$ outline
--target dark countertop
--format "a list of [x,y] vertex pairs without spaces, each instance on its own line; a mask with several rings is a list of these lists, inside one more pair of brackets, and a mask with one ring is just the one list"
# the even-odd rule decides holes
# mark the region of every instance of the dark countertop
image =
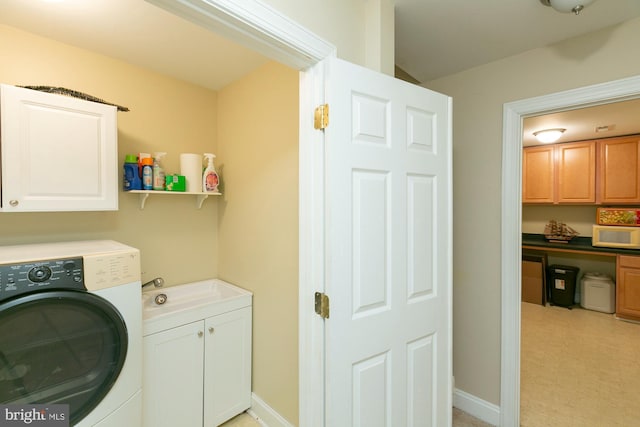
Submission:
[[542,250],[547,249],[563,250],[590,252],[611,253],[612,255],[619,254],[624,254],[634,256],[640,256],[640,250],[634,249],[607,248],[603,247],[596,247],[592,246],[592,241],[591,237],[574,237],[569,243],[551,243],[547,241],[543,234],[523,233],[522,236],[522,246],[538,247]]

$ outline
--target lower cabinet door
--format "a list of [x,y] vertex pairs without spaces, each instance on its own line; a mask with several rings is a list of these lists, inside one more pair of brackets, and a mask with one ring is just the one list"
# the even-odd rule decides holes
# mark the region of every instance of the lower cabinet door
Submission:
[[143,426],[148,427],[202,427],[203,402],[202,393],[203,387],[204,321],[199,321],[144,337],[143,382]]
[[251,307],[244,308],[209,318],[205,320],[205,352],[204,413],[204,427],[210,427],[217,426],[249,408],[251,403]]
[[640,269],[620,267],[618,271],[616,297],[616,314],[622,317],[634,319],[640,319]]

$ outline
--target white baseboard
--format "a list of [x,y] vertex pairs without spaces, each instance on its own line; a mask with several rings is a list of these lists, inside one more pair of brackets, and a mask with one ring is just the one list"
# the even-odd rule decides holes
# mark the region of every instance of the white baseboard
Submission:
[[495,426],[498,426],[500,421],[500,407],[496,405],[483,400],[475,396],[458,389],[454,389],[453,402],[453,406],[483,421]]
[[[496,405],[483,400],[475,396],[458,389],[454,389],[453,402],[453,406],[483,421],[496,426],[499,424],[500,416],[500,408]],[[253,392],[252,394],[252,404],[247,413],[257,420],[260,425],[264,427],[295,427]]]
[[257,420],[260,425],[264,427],[296,427],[289,422],[254,393],[252,393],[252,399],[251,406],[247,411],[247,413]]

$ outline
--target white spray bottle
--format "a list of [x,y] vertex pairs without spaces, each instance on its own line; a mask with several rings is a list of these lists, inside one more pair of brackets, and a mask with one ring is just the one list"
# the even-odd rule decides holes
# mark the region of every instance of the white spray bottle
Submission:
[[153,171],[153,190],[165,190],[165,172],[163,168],[161,163],[161,159],[166,155],[166,152],[154,152]]
[[219,178],[216,172],[214,167],[213,160],[216,156],[211,153],[204,153],[204,156],[207,160],[207,165],[203,173],[203,184],[202,188],[203,192],[213,193],[218,192]]

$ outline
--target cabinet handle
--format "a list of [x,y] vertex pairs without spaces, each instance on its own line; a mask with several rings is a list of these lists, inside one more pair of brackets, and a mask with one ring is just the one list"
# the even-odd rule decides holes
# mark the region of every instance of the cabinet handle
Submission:
[[10,200],[9,204],[11,205],[9,206],[15,207],[19,205],[19,201],[17,200]]
[[199,336],[197,337],[202,337],[203,335],[203,331],[198,331],[197,335]]
[[214,327],[209,327],[208,330],[211,335],[214,331],[215,330]]

